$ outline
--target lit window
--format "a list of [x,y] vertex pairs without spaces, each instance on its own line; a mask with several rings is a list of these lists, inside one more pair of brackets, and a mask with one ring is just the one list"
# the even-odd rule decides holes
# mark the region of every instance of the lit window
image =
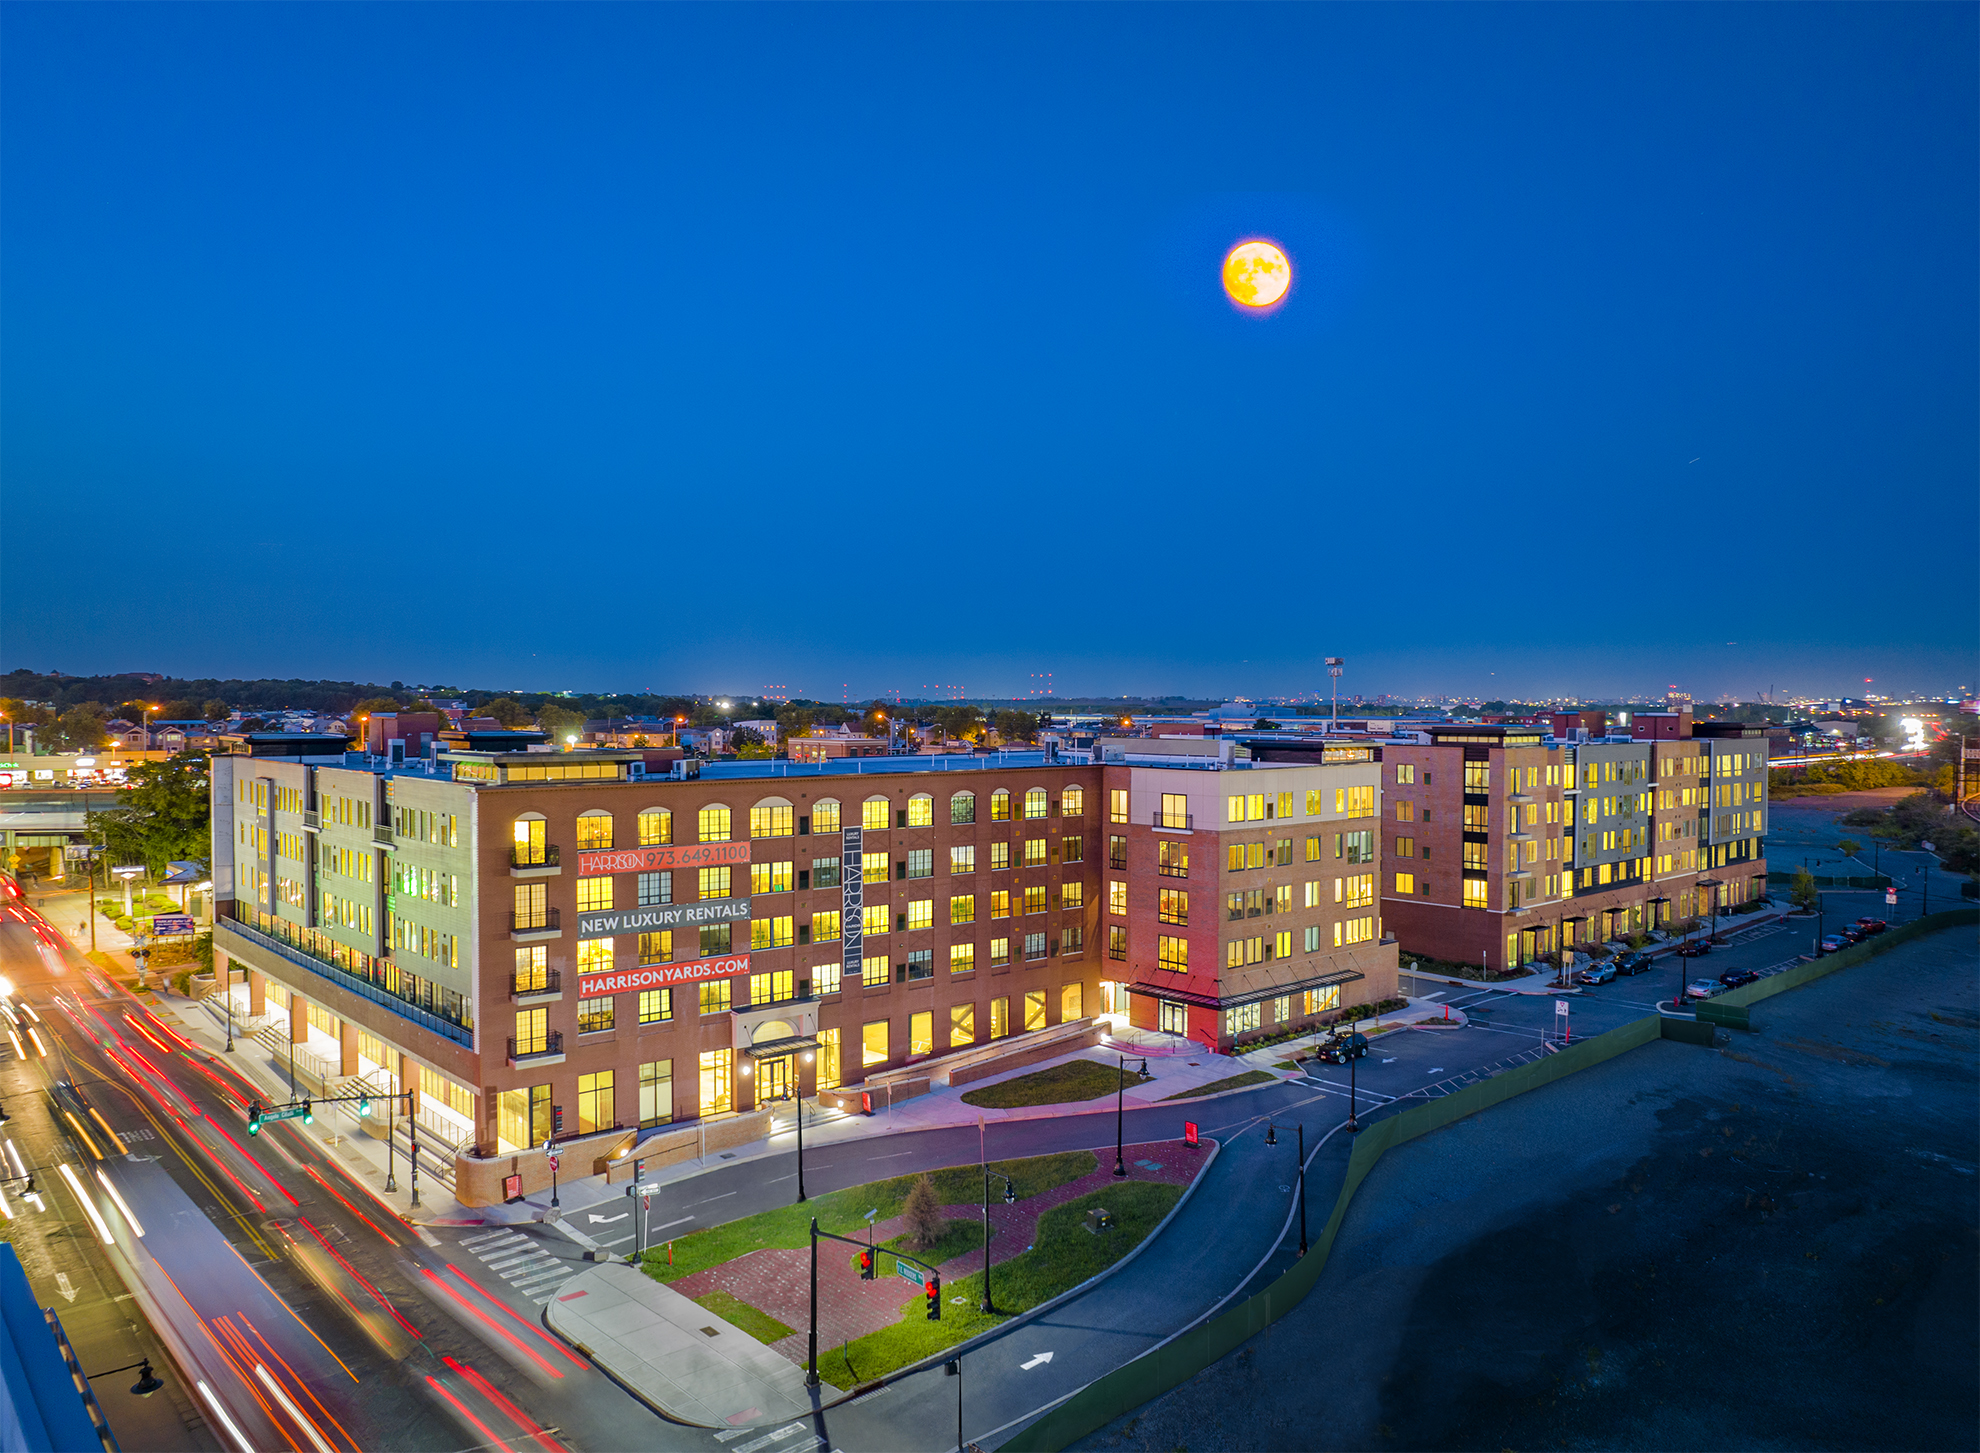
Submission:
[[867,799],[862,805],[862,827],[869,831],[878,831],[887,829],[890,825],[889,818],[891,810],[889,800],[881,796]]
[[955,895],[950,898],[950,920],[952,924],[972,923],[975,919],[975,895]]
[[731,833],[730,810],[725,806],[711,806],[700,809],[698,816],[698,829],[699,841],[703,843],[730,841]]
[[750,838],[762,838],[792,836],[794,832],[794,808],[788,803],[755,806],[750,811]]
[[612,816],[605,812],[589,811],[579,815],[577,822],[578,847],[582,850],[610,849],[613,845]]
[[910,828],[927,827],[932,826],[933,820],[932,797],[926,794],[919,794],[910,798],[907,809],[907,824]]
[[885,904],[866,904],[862,910],[862,925],[864,937],[882,936],[889,932],[891,924],[891,914],[889,906]]
[[1009,792],[1001,788],[992,793],[990,821],[1001,822],[1011,820],[1011,805]]
[[1123,880],[1109,880],[1107,885],[1109,913],[1116,916],[1126,916],[1128,912],[1128,884]]
[[822,799],[813,806],[811,814],[813,832],[818,833],[834,833],[841,830],[839,802],[833,799]]
[[951,846],[950,853],[952,874],[969,874],[975,872],[975,846]]
[[641,964],[671,962],[673,955],[671,930],[654,931],[638,935],[638,957]]
[[1158,968],[1185,974],[1188,970],[1188,941],[1181,936],[1163,935],[1158,937]]
[[706,867],[698,870],[698,881],[699,895],[702,899],[727,898],[731,892],[732,870],[728,865],[717,867]]
[[1024,818],[1029,819],[1044,819],[1048,813],[1049,794],[1042,788],[1033,788],[1026,791],[1024,799]]
[[908,906],[907,925],[909,932],[932,928],[932,916],[933,900],[911,901]]
[[1046,1014],[1046,995],[1044,989],[1026,992],[1024,1003],[1024,1032],[1032,1032],[1047,1027]]
[[731,1007],[732,982],[726,978],[702,982],[698,987],[699,1014],[727,1013]]
[[958,792],[951,798],[951,822],[955,825],[972,824],[975,820],[975,798],[972,792]]
[[1022,910],[1025,914],[1042,913],[1047,909],[1047,888],[1043,885],[1028,886],[1023,889],[1023,906]]
[[646,1024],[665,1022],[672,1019],[671,989],[642,990],[639,995],[639,1023]]
[[664,809],[649,809],[641,812],[637,819],[639,844],[645,846],[670,844],[672,840],[672,813]]
[[1063,789],[1061,796],[1061,814],[1065,817],[1083,817],[1083,806],[1084,798],[1083,789],[1078,786],[1069,786]]
[[1044,866],[1047,861],[1047,840],[1042,838],[1024,840],[1023,849],[1023,864],[1027,867]]
[[581,998],[577,1002],[578,1033],[583,1034],[600,1032],[614,1028],[614,999],[609,996],[590,998]]
[[1062,907],[1069,909],[1082,908],[1084,899],[1084,883],[1075,879],[1064,883],[1062,891]]
[[841,917],[839,910],[816,911],[812,916],[812,939],[814,943],[834,941],[840,937]]
[[949,1046],[953,1048],[971,1045],[975,1039],[973,1003],[950,1006]]
[[867,1066],[885,1063],[889,1057],[889,1021],[882,1020],[864,1024],[862,1031],[862,1065]]
[[989,917],[993,919],[1007,918],[1011,916],[1010,895],[1008,891],[997,891],[989,894],[990,904]]
[[974,944],[951,944],[950,951],[950,966],[952,974],[973,972],[975,967],[974,956]]

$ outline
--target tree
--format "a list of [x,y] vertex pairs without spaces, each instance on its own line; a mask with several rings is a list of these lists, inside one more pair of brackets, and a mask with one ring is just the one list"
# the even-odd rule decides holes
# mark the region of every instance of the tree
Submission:
[[744,748],[765,746],[763,734],[756,728],[743,727],[735,729],[729,736],[729,746],[740,753]]
[[483,704],[473,714],[497,720],[503,727],[512,729],[526,726],[531,719],[528,709],[511,697],[500,697]]
[[62,714],[54,729],[57,750],[86,752],[100,750],[105,740],[108,717],[104,706],[94,702],[87,702],[76,705]]
[[1853,838],[1843,838],[1836,845],[1838,851],[1842,853],[1846,858],[1854,858],[1862,849],[1863,844]]
[[935,1244],[946,1230],[947,1221],[942,1213],[931,1178],[925,1173],[918,1177],[903,1206],[902,1213],[906,1231],[906,1245],[912,1250],[923,1250]]
[[386,696],[374,696],[357,702],[349,709],[352,717],[382,712],[396,712],[402,709],[397,698]]
[[231,708],[225,700],[210,697],[201,705],[195,714],[204,721],[211,722],[225,719],[230,714]]
[[776,719],[784,739],[807,736],[816,720],[816,714],[808,709],[792,705],[785,705],[777,710]]
[[1812,912],[1820,903],[1820,894],[1812,874],[1805,865],[1797,869],[1791,891],[1791,900],[1798,908]]
[[143,762],[128,769],[127,786],[119,791],[116,806],[88,817],[90,830],[101,838],[114,862],[142,862],[156,875],[171,861],[207,861],[210,847],[209,761],[203,752],[181,752],[161,762]]
[[959,740],[974,740],[982,734],[984,724],[982,712],[976,706],[964,704],[937,708],[932,714],[934,720],[944,733],[945,738]]
[[1034,740],[1038,729],[1038,719],[1034,714],[1020,710],[1002,710],[995,715],[995,727],[1001,738],[1007,742],[1028,742]]
[[885,701],[873,700],[865,711],[862,719],[865,731],[870,735],[883,735],[887,733],[891,710]]
[[566,745],[566,737],[582,734],[586,720],[583,715],[551,703],[546,703],[537,710],[536,719],[538,727],[548,733],[552,741],[560,746]]

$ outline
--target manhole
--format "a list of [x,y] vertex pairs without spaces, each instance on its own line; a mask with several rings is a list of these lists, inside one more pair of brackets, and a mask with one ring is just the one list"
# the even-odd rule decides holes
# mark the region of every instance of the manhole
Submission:
[[705,1335],[711,1337],[715,1337],[719,1335],[718,1328],[704,1326],[699,1330]]

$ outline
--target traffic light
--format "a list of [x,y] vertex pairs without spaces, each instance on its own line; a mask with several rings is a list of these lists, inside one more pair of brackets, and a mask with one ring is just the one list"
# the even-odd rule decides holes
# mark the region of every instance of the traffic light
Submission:
[[311,1102],[305,1098],[301,1103],[302,1119],[305,1124],[313,1123],[313,1115],[311,1107]]
[[941,1317],[941,1293],[939,1276],[933,1273],[924,1284],[924,1290],[926,1302],[926,1320],[939,1321]]
[[262,1125],[263,1105],[258,1101],[249,1101],[247,1128],[250,1135],[258,1135]]
[[871,1249],[860,1251],[859,1257],[860,1279],[865,1280],[871,1280],[875,1278],[875,1255]]
[[357,1105],[357,1113],[360,1118],[369,1118],[371,1111],[371,1099],[366,1095],[360,1095]]

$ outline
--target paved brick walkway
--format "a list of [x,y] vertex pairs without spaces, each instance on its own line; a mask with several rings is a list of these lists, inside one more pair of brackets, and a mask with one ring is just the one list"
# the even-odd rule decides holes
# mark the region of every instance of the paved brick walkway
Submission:
[[[721,1289],[797,1330],[771,1346],[795,1364],[806,1361],[810,1286],[810,1251],[806,1248],[758,1250],[669,1284],[690,1299]],[[900,1276],[886,1274],[861,1282],[849,1248],[837,1243],[823,1243],[819,1255],[820,1348],[830,1349],[897,1322],[909,1301],[920,1298]],[[1102,1154],[1095,1172],[1009,1206],[994,1195],[990,1206],[992,1265],[1021,1254],[1033,1244],[1038,1218],[1044,1211],[1114,1184],[1112,1155]],[[1173,1140],[1125,1146],[1130,1180],[1187,1186],[1202,1166],[1208,1153]],[[982,1268],[981,1246],[938,1267],[946,1286]],[[885,1242],[906,1229],[898,1215],[875,1223],[874,1242]],[[944,1206],[945,1217],[981,1221],[981,1202]]]

